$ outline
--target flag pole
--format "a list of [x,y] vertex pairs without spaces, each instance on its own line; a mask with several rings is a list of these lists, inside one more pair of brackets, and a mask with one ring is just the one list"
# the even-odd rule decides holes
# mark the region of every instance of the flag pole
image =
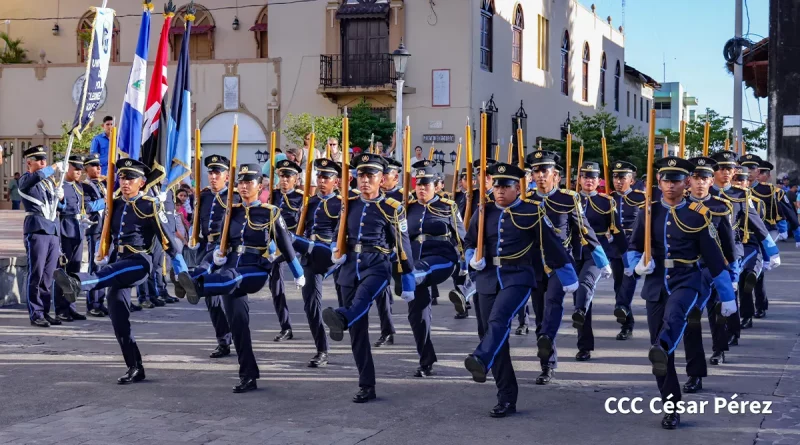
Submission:
[[195,207],[193,215],[192,234],[190,241],[190,247],[196,246],[199,242],[200,216],[201,174],[201,134],[199,126],[199,119],[196,124],[195,135],[195,184],[194,188],[195,194]]

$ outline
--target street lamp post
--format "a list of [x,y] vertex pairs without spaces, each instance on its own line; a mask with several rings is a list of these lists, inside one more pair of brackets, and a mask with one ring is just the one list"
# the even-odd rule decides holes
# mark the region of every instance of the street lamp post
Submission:
[[402,102],[403,96],[404,78],[406,71],[407,62],[411,55],[409,54],[401,38],[400,46],[392,53],[396,75],[396,124],[395,147],[394,157],[397,161],[402,162],[403,142],[403,123]]
[[443,174],[444,170],[444,166],[451,164],[455,164],[456,159],[457,155],[455,151],[451,151],[449,155],[450,160],[448,161],[445,160],[445,153],[440,150],[434,150],[433,160],[434,164],[438,164],[440,167]]

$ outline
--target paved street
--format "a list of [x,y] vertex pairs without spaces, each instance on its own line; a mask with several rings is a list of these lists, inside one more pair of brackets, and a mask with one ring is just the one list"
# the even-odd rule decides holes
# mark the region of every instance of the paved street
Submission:
[[[0,443],[75,444],[313,444],[390,443],[394,445],[427,443],[590,444],[628,443],[735,444],[800,443],[800,301],[797,296],[800,255],[790,244],[781,243],[783,267],[768,274],[769,311],[728,355],[728,364],[710,368],[704,392],[684,398],[712,402],[704,415],[684,415],[679,431],[662,431],[659,416],[645,410],[657,391],[647,358],[648,340],[642,299],[636,298],[634,311],[638,322],[633,340],[618,342],[609,282],[602,282],[594,305],[597,343],[591,362],[575,363],[575,337],[567,309],[558,341],[561,362],[554,383],[545,387],[533,384],[539,370],[534,337],[511,336],[512,353],[521,387],[517,416],[491,420],[486,413],[495,403],[494,381],[475,384],[463,368],[463,359],[477,344],[475,319],[454,320],[452,306],[444,296],[434,310],[433,340],[439,359],[435,377],[423,380],[411,377],[418,361],[402,300],[393,305],[398,333],[395,345],[375,350],[378,400],[361,406],[349,401],[357,389],[356,371],[348,342],[333,343],[330,366],[315,371],[304,366],[314,352],[298,292],[292,289],[289,294],[295,340],[279,344],[271,341],[278,329],[271,302],[265,292],[252,299],[251,326],[262,376],[258,391],[241,395],[231,394],[237,368],[235,355],[215,361],[207,357],[214,345],[213,332],[204,306],[191,306],[186,302],[133,314],[133,329],[145,359],[147,381],[121,388],[114,381],[125,369],[107,317],[44,330],[30,327],[24,306],[0,309]],[[772,414],[713,414],[714,396],[730,398],[738,393],[736,400],[772,402]],[[604,400],[611,397],[644,397],[644,415],[607,415]],[[683,353],[680,347],[677,360],[681,383],[685,382]],[[370,319],[372,340],[378,338],[375,310]],[[329,286],[323,304],[335,305],[335,295]],[[711,353],[710,337],[705,335],[706,355]]]

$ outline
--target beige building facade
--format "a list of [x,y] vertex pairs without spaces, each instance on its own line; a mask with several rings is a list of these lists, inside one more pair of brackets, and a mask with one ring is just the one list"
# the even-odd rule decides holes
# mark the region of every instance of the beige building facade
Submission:
[[[197,2],[196,25],[190,38],[193,118],[200,122],[204,154],[228,152],[233,114],[239,113],[240,137],[240,162],[256,162],[256,151],[266,151],[270,130],[277,129],[288,114],[308,113],[333,116],[365,97],[380,112],[394,120],[397,93],[391,53],[403,42],[411,54],[405,79],[402,114],[410,117],[413,145],[431,146],[429,140],[436,140],[436,148],[449,155],[463,135],[467,116],[475,127],[483,104],[491,109],[490,141],[509,142],[521,104],[528,116],[524,125],[526,144],[531,147],[537,137],[560,138],[566,118],[603,109],[616,114],[622,127],[632,125],[644,132],[656,82],[625,64],[624,33],[607,17],[572,0],[439,0],[434,3],[418,0],[323,0],[296,2],[205,0]],[[76,108],[72,95],[75,82],[85,69],[82,32],[91,21],[90,1],[85,0],[5,0],[0,3],[0,30],[8,30],[12,38],[22,38],[32,64],[0,65],[0,143],[6,148],[0,199],[5,199],[5,185],[14,172],[24,170],[21,149],[32,143],[47,143],[60,135],[61,122],[71,122]],[[138,36],[142,9],[136,1],[109,0],[108,6],[117,12],[113,58],[107,81],[107,96],[95,119],[119,115]],[[151,20],[149,64],[151,69],[163,20],[160,1]],[[172,61],[182,38],[184,4],[180,4],[170,35]],[[175,62],[170,63],[168,81],[174,81]],[[444,173],[452,173],[452,165],[442,165]]]

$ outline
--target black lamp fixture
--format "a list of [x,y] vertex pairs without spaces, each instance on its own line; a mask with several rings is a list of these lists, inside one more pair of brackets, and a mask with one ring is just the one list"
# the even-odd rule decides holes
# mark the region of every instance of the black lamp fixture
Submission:
[[268,153],[260,150],[259,150],[255,153],[257,161],[259,164],[263,164],[267,159],[268,157]]
[[403,80],[405,75],[407,63],[411,55],[407,50],[404,44],[402,38],[399,46],[392,54],[395,69],[397,78]]
[[239,21],[238,16],[235,16],[233,22],[232,21],[232,26],[233,30],[239,30],[240,26],[240,22]]
[[566,137],[569,131],[570,121],[570,114],[568,111],[567,117],[565,121],[561,126],[561,139],[566,141]]
[[449,156],[450,160],[449,161],[445,160],[445,153],[440,150],[435,150],[433,154],[433,160],[434,164],[438,164],[440,167],[442,172],[444,172],[444,166],[450,164],[454,164],[456,159],[457,155],[455,151],[451,151]]
[[54,36],[58,36],[60,31],[60,28],[58,24],[58,19],[60,16],[60,0],[58,0],[57,3],[57,20],[54,25],[52,29],[52,33]]
[[58,24],[59,23],[55,23],[52,29],[52,33],[54,36],[58,36],[60,32],[60,28]]

